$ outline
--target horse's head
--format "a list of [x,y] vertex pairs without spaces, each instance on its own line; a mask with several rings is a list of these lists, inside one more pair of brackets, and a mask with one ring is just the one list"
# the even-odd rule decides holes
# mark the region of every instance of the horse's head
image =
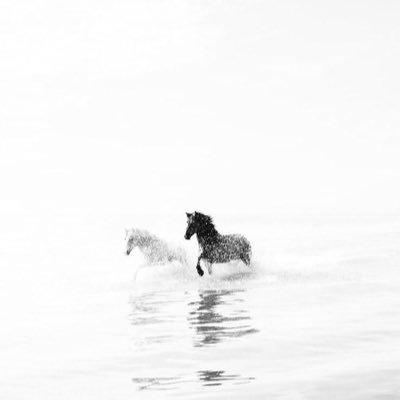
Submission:
[[186,232],[184,238],[187,240],[189,240],[197,230],[196,218],[196,212],[194,213],[186,213],[187,217],[187,227]]
[[129,255],[133,249],[136,245],[135,236],[133,231],[132,233],[132,230],[125,229],[125,233],[126,249],[126,255]]
[[184,237],[188,240],[196,233],[198,238],[205,238],[210,239],[215,238],[218,234],[211,217],[196,211],[191,214],[186,212],[187,218],[187,229]]

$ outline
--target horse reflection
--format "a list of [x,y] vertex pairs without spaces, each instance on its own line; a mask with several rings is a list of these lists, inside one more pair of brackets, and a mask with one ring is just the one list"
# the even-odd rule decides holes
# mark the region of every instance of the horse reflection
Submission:
[[[248,311],[240,307],[243,300],[236,297],[238,290],[211,290],[199,292],[199,300],[188,304],[192,309],[189,314],[188,320],[195,330],[194,346],[206,346],[216,344],[223,340],[237,338],[249,334],[256,333],[257,329],[253,328],[250,323],[251,319]],[[225,305],[227,306],[228,313],[224,314],[218,309]]]
[[244,377],[240,375],[236,374],[228,374],[222,370],[202,370],[197,372],[198,377],[201,382],[203,386],[218,386],[222,385],[225,381],[235,381],[236,384],[242,384],[249,383],[255,379],[254,377],[247,377],[249,376]]

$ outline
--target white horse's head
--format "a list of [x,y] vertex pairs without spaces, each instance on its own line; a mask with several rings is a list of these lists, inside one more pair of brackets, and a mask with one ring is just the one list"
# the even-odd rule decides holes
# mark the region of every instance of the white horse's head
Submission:
[[135,230],[133,229],[126,229],[125,227],[125,236],[126,248],[125,253],[126,251],[126,255],[129,255],[134,248],[137,244],[137,239],[136,241],[137,235],[135,235]]
[[126,252],[126,255],[129,255],[134,248],[137,247],[141,249],[144,247],[149,245],[149,244],[152,240],[152,236],[149,232],[145,230],[135,229],[125,229]]

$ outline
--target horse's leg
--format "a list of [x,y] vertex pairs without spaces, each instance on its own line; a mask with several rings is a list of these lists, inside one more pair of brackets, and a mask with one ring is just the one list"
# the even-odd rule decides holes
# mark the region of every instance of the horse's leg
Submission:
[[180,263],[182,266],[186,266],[187,265],[187,261],[186,256],[183,250],[179,250],[177,258]]
[[202,254],[200,254],[199,258],[198,256],[198,260],[197,264],[196,269],[199,275],[202,276],[204,275],[204,271],[202,269],[200,265],[200,261],[202,257]]
[[207,261],[206,265],[210,276],[212,273],[212,264],[211,262],[207,260]]

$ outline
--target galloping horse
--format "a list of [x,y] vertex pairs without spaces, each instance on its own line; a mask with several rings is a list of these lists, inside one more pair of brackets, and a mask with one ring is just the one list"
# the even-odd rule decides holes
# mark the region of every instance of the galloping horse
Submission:
[[126,255],[129,255],[134,248],[139,248],[147,260],[151,264],[161,264],[169,262],[177,261],[183,265],[187,264],[185,249],[172,246],[163,240],[145,230],[135,229],[125,229],[126,251],[125,249]]
[[238,234],[222,235],[217,231],[211,217],[198,212],[193,213],[186,213],[187,217],[187,229],[184,237],[188,240],[196,233],[200,250],[200,254],[196,268],[199,275],[203,276],[204,272],[200,265],[200,260],[204,260],[210,275],[212,272],[212,263],[224,263],[233,260],[242,260],[246,265],[250,265],[251,255],[251,246],[248,240],[243,236]]

